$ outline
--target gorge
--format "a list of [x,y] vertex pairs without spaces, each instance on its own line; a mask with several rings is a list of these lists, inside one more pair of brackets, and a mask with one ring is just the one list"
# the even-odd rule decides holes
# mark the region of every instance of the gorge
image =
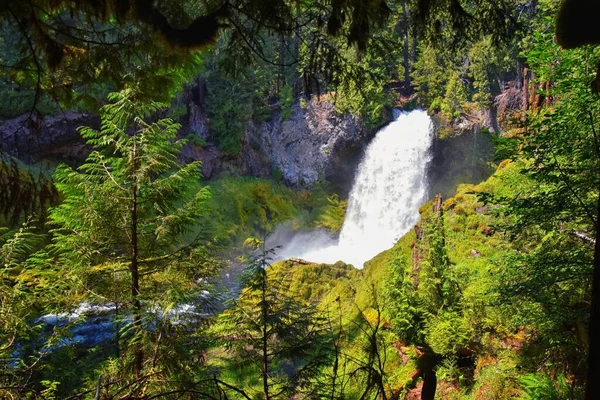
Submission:
[[[0,398],[16,399],[403,400],[585,400],[600,398],[600,317],[600,153],[599,48],[589,30],[579,41],[565,36],[565,27],[586,28],[570,0],[393,1],[183,0],[66,1],[31,0],[1,5],[0,64]],[[582,6],[584,16],[598,14]]]

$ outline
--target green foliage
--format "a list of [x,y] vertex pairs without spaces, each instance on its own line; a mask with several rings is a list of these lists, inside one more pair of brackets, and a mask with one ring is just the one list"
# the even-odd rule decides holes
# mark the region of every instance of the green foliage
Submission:
[[327,199],[328,205],[324,207],[324,209],[314,224],[318,227],[322,227],[332,232],[337,232],[341,230],[346,213],[347,204],[347,200],[340,200],[338,196],[334,194]]
[[191,133],[186,136],[185,139],[187,143],[190,143],[196,146],[202,147],[206,146],[206,140],[200,137],[196,134],[195,133]]
[[445,84],[447,80],[446,73],[446,64],[434,47],[426,46],[420,46],[420,55],[415,65],[414,82],[418,89],[418,95],[424,104],[433,110],[440,108],[443,97],[445,93]]
[[[232,306],[219,315],[217,323],[213,329],[215,333],[223,342],[227,348],[233,351],[240,365],[256,364],[256,370],[262,386],[246,388],[258,391],[264,399],[287,397],[299,391],[308,390],[312,379],[318,375],[321,367],[327,363],[329,351],[326,346],[326,332],[324,322],[317,314],[313,304],[290,295],[286,289],[287,283],[284,276],[274,274],[268,263],[273,249],[252,259],[244,272],[242,293]],[[227,368],[236,368],[235,362]]]
[[168,109],[167,117],[175,121],[176,121],[185,116],[188,112],[188,107],[180,93],[176,97],[171,103]]
[[281,119],[284,120],[290,119],[292,116],[292,108],[294,104],[294,100],[293,91],[292,87],[287,83],[282,89],[280,95],[279,104],[281,108]]
[[0,344],[0,358],[3,369],[5,361],[11,358],[11,352],[15,351],[15,339],[20,336],[26,337],[31,328],[25,321],[33,312],[32,306],[37,302],[33,295],[37,287],[26,277],[34,275],[31,271],[26,271],[23,265],[24,261],[44,244],[44,235],[37,233],[32,226],[26,224],[16,230],[10,230],[6,228],[0,228],[0,295],[2,299],[0,306]]
[[214,230],[216,239],[234,248],[250,237],[262,238],[272,232],[275,227],[284,222],[289,221],[293,229],[313,229],[319,227],[327,228],[332,232],[337,232],[341,227],[344,218],[346,201],[341,200],[326,187],[318,185],[309,191],[305,190],[295,191],[280,183],[264,179],[245,177],[222,176],[211,181],[208,186],[212,194],[209,206],[211,216],[202,223]]
[[598,49],[560,50],[553,41],[551,34],[535,34],[528,60],[539,81],[554,82],[548,94],[553,98],[552,106],[528,114],[524,127],[525,134],[503,142],[504,149],[516,163],[519,176],[502,180],[505,187],[518,194],[502,193],[487,199],[503,205],[497,211],[506,218],[503,227],[514,241],[514,251],[505,255],[505,266],[497,283],[502,302],[519,305],[514,314],[515,323],[536,331],[539,339],[529,347],[531,363],[553,362],[557,371],[579,374],[585,369],[581,366],[586,356],[586,334],[590,297],[588,289],[593,267],[593,246],[588,239],[595,236],[599,181],[597,139],[596,134],[599,128],[600,105],[587,86],[594,76],[592,59],[598,56]]
[[[438,43],[422,42],[406,70],[400,66],[400,49],[409,50],[403,37],[416,10],[415,3],[390,4],[395,17],[384,33],[365,35],[387,11],[358,1],[322,6],[321,2],[278,8],[242,2],[243,8],[221,10],[229,21],[207,61],[194,51],[179,52],[156,39],[170,40],[152,23],[138,24],[133,13],[124,20],[92,12],[102,5],[72,11],[69,33],[86,36],[86,47],[53,29],[69,5],[45,12],[46,3],[34,0],[35,10],[16,4],[3,24],[0,116],[10,117],[33,109],[54,113],[55,98],[60,106],[96,109],[112,88],[127,87],[104,108],[100,132],[85,128],[81,132],[95,150],[80,168],[59,167],[55,176],[64,201],[51,212],[53,244],[40,252],[48,238],[30,224],[18,230],[0,229],[0,387],[20,388],[35,380],[33,396],[64,397],[95,386],[98,373],[108,381],[102,396],[182,395],[189,388],[206,390],[209,396],[242,395],[236,385],[254,397],[266,397],[391,398],[397,388],[411,382],[420,350],[441,361],[437,377],[457,388],[441,395],[456,398],[515,398],[558,398],[577,397],[584,371],[592,248],[599,186],[597,137],[599,104],[589,91],[599,49],[560,51],[547,32],[553,21],[536,17],[530,2],[428,2],[426,38],[436,32]],[[490,105],[521,46],[528,49],[527,60],[540,83],[546,83],[552,106],[529,113],[521,135],[501,143],[514,162],[501,164],[494,177],[478,186],[461,186],[455,196],[434,212],[430,203],[422,208],[420,223],[389,250],[372,259],[361,272],[341,263],[332,266],[286,262],[267,267],[268,253],[250,262],[241,295],[220,317],[213,331],[197,325],[176,325],[166,316],[179,304],[198,298],[205,281],[214,275],[213,242],[225,243],[234,253],[239,242],[255,250],[278,223],[291,220],[294,227],[322,227],[336,233],[342,226],[347,203],[318,186],[312,193],[295,191],[262,179],[223,177],[201,187],[197,162],[183,167],[176,159],[183,143],[174,139],[179,127],[169,119],[155,120],[161,105],[146,99],[168,100],[206,63],[206,107],[212,139],[226,156],[239,155],[249,121],[268,121],[278,103],[282,120],[290,118],[296,96],[304,109],[312,91],[336,100],[337,110],[361,116],[369,127],[381,124],[393,99],[383,87],[400,72],[412,72],[420,103],[452,120],[465,112],[470,95],[481,109]],[[38,358],[41,327],[31,322],[43,311],[61,312],[81,301],[117,303],[121,316],[133,316],[120,333],[120,357],[112,355],[114,348],[85,351],[72,345],[57,349],[47,358]],[[5,162],[0,168],[1,210],[15,227],[33,211],[42,218],[49,201],[58,197],[48,181],[40,181]],[[169,22],[184,27],[209,12],[203,4],[161,4]],[[52,50],[37,43],[65,43],[61,68],[45,72]],[[68,327],[57,327],[45,346],[50,350],[68,331]],[[499,43],[489,30],[515,34],[513,43]],[[186,106],[178,98],[167,115],[179,119]],[[544,17],[557,6],[554,0],[535,3]],[[472,353],[474,365],[461,370],[456,359]],[[22,389],[0,389],[0,397],[23,397]],[[327,29],[360,44],[358,51],[346,41],[325,34]],[[523,23],[523,31],[513,32],[514,10]],[[18,365],[13,367],[15,351],[28,341]],[[452,30],[468,23],[466,35],[453,37]],[[207,331],[214,346],[205,354]],[[207,378],[204,361],[218,377]],[[26,43],[35,25],[34,47]],[[194,136],[186,138],[198,146],[205,145]],[[38,88],[52,89],[36,96]],[[95,32],[79,31],[89,25]],[[372,46],[363,49],[369,36]]]
[[31,111],[54,114],[61,109],[78,108],[96,111],[105,100],[110,91],[131,88],[145,98],[159,99],[166,102],[193,76],[202,69],[202,61],[198,51],[178,51],[165,44],[160,35],[143,24],[138,25],[125,21],[122,7],[117,18],[113,6],[88,3],[75,5],[66,2],[50,3],[43,1],[36,1],[30,5],[18,4],[0,9],[2,17],[0,45],[1,53],[2,99],[21,100],[11,105],[6,111],[0,106],[3,115],[8,117]]
[[299,104],[302,110],[306,110],[308,106],[308,105],[307,101],[305,97],[301,97],[299,100]]
[[58,202],[59,195],[52,181],[39,172],[37,178],[30,170],[13,159],[8,162],[0,158],[0,186],[2,189],[0,192],[0,221],[3,220],[4,224],[9,226],[16,227],[19,223],[28,218],[34,216],[42,223],[46,220],[48,207],[55,206]]
[[431,313],[447,308],[451,308],[456,304],[457,284],[452,273],[452,267],[450,263],[446,246],[445,227],[443,215],[440,210],[440,215],[433,217],[431,222],[423,224],[426,234],[426,239],[425,243],[421,243],[422,249],[426,251],[426,258],[420,263],[419,280],[419,284],[421,288],[420,295],[424,305]]
[[467,319],[463,317],[459,304],[460,291],[453,266],[450,262],[446,240],[444,217],[442,209],[428,216],[422,215],[421,227],[423,234],[413,246],[412,263],[396,249],[392,249],[392,256],[388,261],[391,277],[386,288],[386,295],[391,300],[401,298],[401,302],[393,301],[391,322],[399,337],[405,342],[429,346],[436,354],[447,355],[456,354],[458,350],[467,347],[472,338],[472,332]]
[[207,112],[209,119],[209,128],[219,149],[226,155],[236,155],[242,150],[242,141],[252,115],[252,92],[244,82],[234,82],[226,79],[218,78],[214,78],[207,82],[208,95],[207,106]]
[[[174,140],[179,126],[168,118],[149,123],[145,118],[163,106],[156,103],[143,104],[135,101],[131,91],[111,95],[112,103],[103,107],[101,131],[81,127],[81,134],[94,149],[84,164],[75,170],[62,164],[55,172],[56,186],[64,198],[62,203],[51,211],[53,243],[50,253],[64,275],[78,284],[72,289],[91,302],[108,301],[119,305],[120,312],[133,313],[133,323],[124,323],[123,340],[124,345],[123,366],[130,364],[138,376],[145,363],[144,356],[156,359],[161,335],[168,337],[175,331],[166,314],[172,307],[198,295],[201,286],[197,282],[216,273],[209,233],[198,228],[198,223],[208,210],[207,203],[210,195],[207,189],[199,188],[199,163],[180,165],[176,160],[184,142]],[[179,346],[172,343],[159,353],[161,358],[169,359]],[[135,377],[120,370],[121,384]],[[152,375],[152,370],[166,365],[156,366],[154,361],[146,372]],[[152,309],[162,309],[162,316],[158,319]],[[186,365],[172,366],[181,373]],[[149,326],[156,326],[158,339]]]
[[572,391],[567,382],[565,376],[561,374],[554,378],[539,373],[537,374],[529,374],[524,376],[520,379],[520,383],[523,388],[522,390],[520,399],[525,400],[558,400],[575,398],[572,393]]
[[511,41],[520,28],[519,17],[523,12],[521,8],[522,2],[510,0],[485,0],[475,3],[449,2],[441,0],[435,0],[431,1],[419,0],[417,4],[421,21],[420,27],[424,30],[423,35],[427,41],[434,43],[441,48],[445,47],[454,50],[466,42],[476,40],[482,37],[491,37],[494,44],[498,45]]
[[250,237],[261,237],[270,232],[281,222],[294,219],[298,214],[298,210],[293,191],[279,184],[274,184],[270,181],[246,177],[222,177],[212,182],[209,186],[213,196],[210,202],[211,217],[205,223],[213,225],[219,237],[232,244],[239,243]]
[[345,72],[343,78],[336,78],[332,83],[333,93],[328,94],[328,98],[334,102],[337,111],[341,113],[348,113],[361,118],[364,125],[370,128],[380,127],[389,120],[389,110],[393,104],[394,96],[384,88],[385,84],[394,73],[394,66],[399,57],[394,55],[390,50],[399,45],[399,37],[390,29],[378,34],[376,39],[372,41],[367,51],[363,53],[357,52],[355,48],[347,47],[347,43],[341,42],[335,42],[334,46],[338,56],[344,65]]
[[353,82],[340,86],[335,94],[335,100],[336,110],[341,113],[349,113],[353,115],[362,117],[364,125],[371,128],[380,126],[386,122],[385,109],[390,103],[390,99],[379,82],[370,81],[358,83]]
[[475,91],[473,99],[482,110],[492,105],[492,100],[495,95],[499,94],[502,89],[498,84],[502,73],[508,69],[507,63],[500,49],[494,45],[489,37],[474,44],[470,49],[468,54],[469,60],[469,72],[473,79],[473,87]]
[[309,302],[319,302],[319,307],[323,310],[331,310],[336,307],[336,297],[342,294],[346,299],[350,294],[344,291],[352,290],[346,285],[353,284],[362,277],[360,271],[342,262],[333,265],[321,264],[314,264],[298,265],[292,259],[287,261],[279,262],[272,266],[273,272],[279,276],[286,276],[284,284],[288,294],[294,298]]
[[[394,330],[400,339],[404,342],[413,342],[420,343],[423,341],[424,327],[422,316],[420,314],[420,305],[417,299],[413,295],[413,284],[411,278],[412,266],[408,258],[401,253],[397,245],[391,250],[392,254],[388,264],[390,278],[385,288],[385,294],[390,304],[390,320]],[[403,299],[403,301],[398,301],[398,299]]]
[[446,86],[444,95],[440,107],[443,115],[450,119],[458,118],[463,112],[464,105],[467,100],[466,92],[461,77],[457,72],[451,74]]
[[506,360],[502,358],[498,360],[488,357],[485,364],[477,368],[474,378],[475,382],[472,389],[473,397],[482,399],[489,398],[501,400],[505,400],[514,399],[518,394],[517,388],[518,386],[518,377],[523,373],[517,370],[517,364],[513,361]]
[[[11,83],[0,82],[0,118],[14,118],[30,112],[34,109],[34,105],[35,91],[31,89],[20,88],[16,85]],[[60,109],[59,105],[46,95],[44,93],[35,105],[35,107],[42,115],[53,115],[58,113]]]
[[454,312],[443,312],[440,314],[429,318],[426,323],[425,340],[434,352],[441,355],[455,355],[461,349],[467,348],[472,338],[472,333],[469,321],[459,314]]
[[39,372],[49,366],[46,354],[39,349],[49,348],[59,342],[65,335],[59,328],[50,333],[42,331],[40,324],[32,323],[40,312],[53,312],[61,302],[65,302],[64,296],[68,291],[70,283],[53,268],[49,268],[38,261],[43,248],[48,244],[48,236],[41,228],[41,223],[30,220],[17,229],[0,228],[0,300],[0,365],[0,397],[13,398],[23,398],[30,393],[44,392],[51,394],[56,390],[60,377],[55,376],[45,384],[31,381],[32,376],[39,377]]

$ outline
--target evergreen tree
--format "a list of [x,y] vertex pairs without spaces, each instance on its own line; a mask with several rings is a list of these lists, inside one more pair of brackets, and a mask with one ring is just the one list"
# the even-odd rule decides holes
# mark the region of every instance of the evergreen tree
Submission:
[[354,322],[359,333],[355,339],[355,344],[358,348],[354,347],[344,355],[351,361],[349,377],[359,381],[360,399],[370,398],[388,400],[387,392],[389,385],[387,381],[388,376],[386,366],[390,344],[390,338],[384,334],[385,324],[382,314],[387,305],[382,303],[372,282],[369,288],[372,308],[365,310],[360,310],[359,319]]
[[468,54],[469,60],[469,70],[473,80],[473,85],[475,92],[473,99],[482,110],[492,105],[493,98],[500,93],[503,88],[500,85],[501,76],[506,68],[505,61],[501,50],[493,46],[491,40],[488,38],[474,44],[470,49]]
[[447,118],[451,119],[459,117],[462,114],[464,105],[467,99],[466,93],[464,87],[462,80],[458,72],[453,72],[451,75],[446,86],[444,96],[441,102],[441,111]]
[[446,63],[440,53],[430,46],[421,45],[420,48],[420,55],[415,65],[414,81],[417,87],[418,95],[423,103],[431,109],[439,109],[444,95],[444,89],[447,77],[445,71],[446,67]]
[[326,345],[327,335],[325,323],[317,315],[313,305],[291,297],[286,291],[285,278],[271,270],[269,262],[273,250],[269,250],[252,259],[244,273],[243,281],[244,289],[232,307],[224,311],[219,317],[215,331],[227,347],[239,354],[244,363],[256,365],[261,382],[260,391],[265,400],[290,396],[303,390],[308,390],[311,380],[320,373],[320,368],[327,363],[330,352]]
[[0,186],[2,189],[0,192],[0,224],[13,227],[17,227],[26,219],[34,216],[41,222],[45,221],[47,214],[47,208],[56,205],[58,201],[58,194],[53,184],[53,182],[40,173],[37,178],[29,171],[12,158],[8,162],[0,157]]
[[[154,343],[152,357],[146,353],[150,333],[157,331],[160,339],[163,327],[168,327],[168,318],[158,323],[156,310],[161,310],[164,317],[171,308],[191,298],[200,288],[197,282],[217,272],[211,258],[211,244],[205,241],[207,232],[196,225],[204,213],[209,191],[199,186],[200,170],[197,162],[182,166],[176,161],[183,142],[174,140],[179,126],[167,118],[150,123],[151,114],[162,108],[158,103],[139,104],[130,89],[110,96],[112,103],[103,107],[101,129],[81,128],[80,133],[94,149],[84,164],[75,170],[65,165],[60,166],[55,173],[56,186],[65,200],[51,212],[50,220],[53,225],[53,249],[66,276],[74,276],[80,284],[79,293],[91,295],[92,301],[110,301],[133,316],[126,342],[125,356],[133,355],[132,365],[135,379],[141,380],[144,369],[157,367],[157,357],[161,357],[160,342]],[[139,382],[129,390],[143,388],[143,383]]]
[[5,228],[0,228],[0,398],[23,398],[29,393],[35,393],[35,389],[28,385],[28,376],[36,370],[35,365],[39,363],[41,356],[37,355],[30,359],[26,359],[24,349],[37,338],[38,329],[30,323],[31,319],[36,316],[36,312],[43,300],[49,301],[55,293],[55,286],[61,285],[52,275],[26,265],[26,260],[33,254],[42,247],[46,239],[45,235],[38,233],[32,224],[28,222],[18,229],[12,230]]
[[[591,390],[597,390],[596,377],[598,373],[598,317],[593,310],[599,300],[598,283],[600,279],[600,230],[598,226],[600,207],[600,151],[598,135],[600,131],[600,104],[588,86],[594,77],[594,61],[599,55],[600,49],[596,48],[563,51],[554,43],[552,33],[540,33],[535,35],[528,61],[536,75],[537,83],[554,82],[537,92],[545,104],[552,105],[528,113],[523,134],[503,141],[504,148],[518,164],[521,170],[521,178],[517,181],[506,181],[505,185],[519,195],[511,197],[497,196],[495,200],[504,206],[501,210],[508,219],[505,228],[510,235],[516,251],[507,255],[507,263],[498,284],[502,298],[506,303],[519,305],[514,312],[522,322],[531,326],[538,332],[537,352],[545,356],[535,361],[546,364],[550,358],[561,360],[568,354],[568,363],[557,363],[569,373],[583,378],[585,371],[586,346],[589,339],[588,368],[589,399],[596,397]],[[585,326],[588,321],[590,328],[588,333]]]
[[391,320],[393,328],[404,343],[420,346],[423,352],[418,359],[418,367],[424,382],[421,394],[424,399],[433,399],[435,394],[436,378],[435,367],[443,358],[456,356],[457,351],[468,346],[472,333],[467,320],[463,315],[460,292],[448,254],[446,241],[445,222],[441,194],[434,201],[433,212],[422,213],[418,231],[417,239],[413,246],[412,264],[399,254],[394,254],[391,265],[391,279],[386,288],[386,296],[390,302]]

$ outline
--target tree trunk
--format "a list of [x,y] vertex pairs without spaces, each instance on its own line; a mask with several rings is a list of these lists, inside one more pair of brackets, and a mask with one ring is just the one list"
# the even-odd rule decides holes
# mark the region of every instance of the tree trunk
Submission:
[[516,77],[515,88],[519,90],[521,90],[523,85],[523,65],[524,65],[523,61],[519,56],[516,61],[516,71],[517,75]]
[[421,400],[434,400],[436,391],[437,383],[436,372],[432,369],[431,370],[425,371],[423,375],[423,385],[421,391]]
[[[300,54],[299,56],[299,51],[301,39],[300,32],[300,22],[299,17],[296,17],[296,28],[294,31],[294,62],[299,62]],[[294,96],[298,96],[303,94],[303,87],[300,72],[297,68],[293,68],[293,80]],[[296,11],[297,15],[301,14],[299,2]]]
[[286,60],[285,53],[285,39],[283,35],[282,34],[280,38],[279,49],[279,74],[280,78],[279,79],[280,84],[279,82],[278,94],[281,94],[281,90],[282,90],[286,83],[285,74],[285,58]]
[[406,8],[406,1],[404,0],[401,2],[402,10],[402,24],[403,46],[403,54],[404,76],[404,87],[406,92],[408,92],[410,87],[410,73],[409,54],[409,50],[408,27],[409,27],[408,20],[408,16]]
[[120,328],[119,325],[119,305],[118,301],[115,301],[115,355],[118,360],[120,358],[119,333]]
[[421,376],[423,380],[423,384],[421,390],[421,400],[434,400],[437,386],[437,379],[435,369],[438,364],[441,360],[441,357],[434,353],[430,349],[426,349],[421,356],[417,359],[417,367],[421,372]]
[[412,65],[414,65],[416,61],[416,57],[418,41],[416,29],[416,28],[413,24],[412,31],[412,48],[411,61]]
[[591,310],[589,326],[589,340],[588,369],[585,396],[585,400],[594,400],[600,398],[600,348],[599,344],[600,338],[600,225],[600,192],[599,194],[597,208],[595,241],[592,284],[591,305]]
[[[139,287],[138,246],[138,234],[137,230],[138,226],[137,203],[138,202],[137,183],[133,176],[132,193],[132,199],[130,211],[131,260],[130,262],[131,284],[131,291],[133,310],[133,320],[134,336],[136,336],[138,342],[134,344],[135,348],[134,361],[134,370],[136,379],[139,379],[142,368],[143,360],[143,351],[141,347],[142,322],[141,319],[141,304],[139,298],[140,291]],[[133,159],[134,158],[133,174],[137,174],[137,155],[134,147]]]
[[522,107],[523,111],[528,109],[529,101],[529,86],[528,71],[527,67],[524,67],[523,72],[523,90]]
[[552,103],[552,97],[550,93],[550,82],[546,82],[545,91],[545,104],[546,106],[550,106]]
[[261,310],[263,322],[262,331],[262,374],[263,382],[264,400],[269,400],[269,390],[268,379],[269,371],[268,348],[267,325],[267,317],[268,311],[266,301],[266,290],[267,292],[266,281],[267,277],[265,271],[260,272],[266,275],[263,276],[262,289],[262,310]]
[[529,99],[529,106],[527,106],[533,110],[533,111],[537,111],[539,108],[537,104],[538,97],[537,96],[537,85],[535,81],[535,73],[532,72],[531,75],[530,82]]

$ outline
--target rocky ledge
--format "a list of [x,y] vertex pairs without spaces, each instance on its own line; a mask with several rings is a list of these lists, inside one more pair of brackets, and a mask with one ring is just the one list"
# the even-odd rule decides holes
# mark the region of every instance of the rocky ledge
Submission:
[[[366,128],[356,116],[336,113],[333,103],[315,98],[302,107],[298,101],[293,107],[291,118],[281,119],[281,113],[276,112],[270,121],[261,123],[250,121],[243,140],[243,149],[237,157],[224,157],[211,142],[202,147],[192,145],[185,147],[183,156],[186,161],[199,160],[203,161],[203,175],[209,179],[216,174],[226,172],[260,177],[279,176],[286,184],[296,187],[310,187],[323,178],[331,181],[344,182],[351,179],[363,148],[374,134],[376,130]],[[192,104],[190,108],[195,112],[190,112],[184,123],[184,131],[193,132],[203,139],[207,137],[207,117]]]
[[279,117],[268,123],[256,124],[252,123],[245,137],[250,145],[251,151],[244,152],[249,162],[254,162],[260,154],[255,154],[253,158],[247,156],[253,152],[263,152],[271,168],[279,172],[286,183],[293,186],[312,186],[321,178],[326,178],[344,167],[347,156],[356,148],[362,148],[375,132],[364,127],[358,118],[347,114],[337,114],[330,102],[313,100],[303,108],[297,103],[293,108],[292,118],[282,121]]
[[91,150],[80,137],[77,129],[81,126],[89,126],[97,128],[99,124],[99,117],[90,114],[71,111],[67,111],[58,115],[41,117],[34,113],[24,115],[14,118],[0,121],[0,152],[13,156],[28,164],[36,163],[42,160],[55,159],[59,161],[76,162],[84,159]]

